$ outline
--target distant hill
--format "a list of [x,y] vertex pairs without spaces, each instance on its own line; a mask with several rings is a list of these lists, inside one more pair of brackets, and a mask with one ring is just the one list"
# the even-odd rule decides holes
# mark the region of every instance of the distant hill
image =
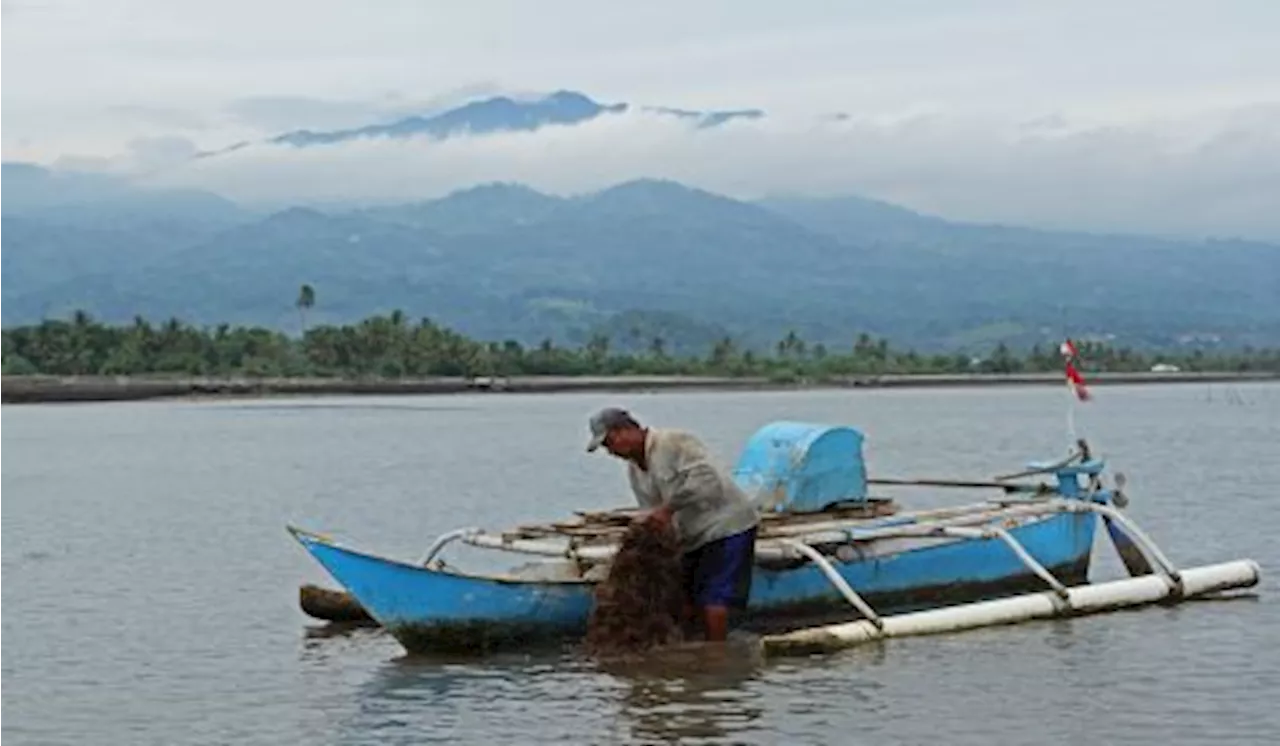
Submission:
[[[1022,327],[1022,333],[996,335],[1000,339],[1025,343],[1036,337],[1035,324],[1061,330],[1064,324],[1133,340],[1158,340],[1166,344],[1197,333],[1195,329],[1231,329],[1226,335],[1241,344],[1274,344],[1280,318],[1280,245],[1242,240],[1179,241],[1140,236],[1040,230],[1011,226],[956,223],[861,198],[766,201],[769,208],[814,231],[841,242],[893,248],[899,261],[916,265],[914,287],[928,296],[953,299],[967,289],[974,292],[962,306],[1009,330],[1011,321]],[[962,342],[980,327],[965,335],[948,335],[953,344]]]
[[[316,322],[349,320],[399,308],[412,318],[427,316],[481,338],[579,342],[606,333],[615,349],[649,346],[657,335],[668,352],[703,350],[726,334],[743,346],[767,348],[792,329],[811,342],[844,348],[862,331],[926,349],[1057,342],[1066,327],[1076,334],[1112,335],[1122,345],[1167,345],[1194,338],[1232,345],[1280,345],[1280,246],[1236,241],[1187,242],[960,224],[865,199],[774,198],[751,204],[667,181],[635,180],[595,193],[560,199],[516,184],[489,184],[453,193],[439,200],[357,209],[294,209],[263,216],[203,195],[123,192],[121,211],[92,190],[55,204],[23,195],[32,174],[5,169],[4,183],[3,320],[8,326],[81,308],[109,321],[175,315],[198,322],[262,323],[296,330],[292,301],[304,281],[317,289]],[[103,219],[103,214],[165,216],[166,220]],[[187,211],[151,208],[170,199],[193,206]]]
[[368,208],[358,214],[382,221],[397,223],[447,234],[491,233],[495,226],[517,227],[542,221],[566,203],[563,199],[546,195],[520,184],[488,184],[456,192],[442,199],[432,201]]
[[918,241],[942,235],[954,230],[958,226],[941,218],[923,215],[908,209],[880,201],[858,197],[839,197],[817,198],[799,196],[795,197],[771,197],[760,200],[757,204],[786,217],[816,232],[842,240],[852,240],[863,243],[878,241],[905,240]]
[[150,189],[138,187],[126,178],[104,174],[54,170],[28,163],[6,162],[1,166],[4,194],[2,208],[4,216],[17,216],[85,226],[106,227],[134,226],[150,223],[192,223],[223,226],[250,218],[252,214],[229,200],[210,192],[191,189]]

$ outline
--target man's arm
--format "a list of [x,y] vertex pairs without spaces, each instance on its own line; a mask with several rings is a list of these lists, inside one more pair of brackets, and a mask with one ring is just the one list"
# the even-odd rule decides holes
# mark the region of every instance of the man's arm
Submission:
[[661,466],[660,476],[665,488],[666,496],[660,507],[655,509],[651,518],[660,523],[669,522],[673,513],[700,501],[722,489],[721,479],[719,473],[696,442],[681,442]]
[[655,509],[661,506],[663,502],[661,495],[650,491],[644,488],[632,475],[628,474],[628,481],[637,503],[641,508]]
[[704,459],[685,459],[684,463],[678,464],[672,480],[672,491],[666,503],[674,510],[679,510],[695,503],[702,501],[707,497],[718,492],[722,487],[719,473],[714,466]]

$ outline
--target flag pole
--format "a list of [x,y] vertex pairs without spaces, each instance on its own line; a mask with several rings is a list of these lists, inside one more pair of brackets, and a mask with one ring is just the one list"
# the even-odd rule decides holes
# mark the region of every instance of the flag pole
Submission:
[[1078,355],[1078,349],[1068,336],[1060,346],[1059,350],[1064,360],[1064,377],[1070,398],[1067,409],[1067,432],[1069,439],[1069,452],[1078,442],[1075,419],[1075,410],[1078,401],[1088,400],[1089,396],[1084,380],[1075,366],[1075,360]]
[[1076,404],[1074,394],[1071,392],[1069,383],[1067,386],[1067,394],[1068,398],[1066,415],[1068,442],[1067,451],[1070,452],[1075,448],[1078,441],[1077,433],[1075,425],[1075,410]]

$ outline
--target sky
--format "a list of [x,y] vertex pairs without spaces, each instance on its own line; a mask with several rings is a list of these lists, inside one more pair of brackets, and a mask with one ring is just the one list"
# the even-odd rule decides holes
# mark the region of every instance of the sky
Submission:
[[[1078,2],[899,0],[894,2],[721,0],[614,3],[585,0],[429,2],[425,0],[117,0],[3,0],[3,156],[66,168],[116,171],[156,185],[198,186],[248,201],[421,198],[487,180],[519,180],[550,191],[580,192],[641,175],[674,178],[738,197],[772,193],[865,194],[954,218],[1100,229],[1280,236],[1280,4],[1269,0]],[[762,108],[769,118],[701,132],[636,112],[576,127],[446,142],[373,142],[299,151],[259,145],[192,165],[190,154],[298,128],[324,129],[383,122],[498,93],[541,93],[560,89],[578,90],[600,101],[707,109]]]

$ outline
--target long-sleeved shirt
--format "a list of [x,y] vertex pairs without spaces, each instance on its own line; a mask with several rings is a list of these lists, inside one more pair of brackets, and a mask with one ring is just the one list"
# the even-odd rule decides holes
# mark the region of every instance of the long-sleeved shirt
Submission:
[[628,463],[629,481],[638,502],[642,507],[655,508],[668,503],[672,508],[673,522],[680,535],[683,551],[691,551],[709,542],[747,530],[759,523],[759,514],[746,495],[726,472],[714,463],[704,444],[692,434],[683,431],[651,428],[648,432],[645,445],[646,469],[642,469],[632,461]]

